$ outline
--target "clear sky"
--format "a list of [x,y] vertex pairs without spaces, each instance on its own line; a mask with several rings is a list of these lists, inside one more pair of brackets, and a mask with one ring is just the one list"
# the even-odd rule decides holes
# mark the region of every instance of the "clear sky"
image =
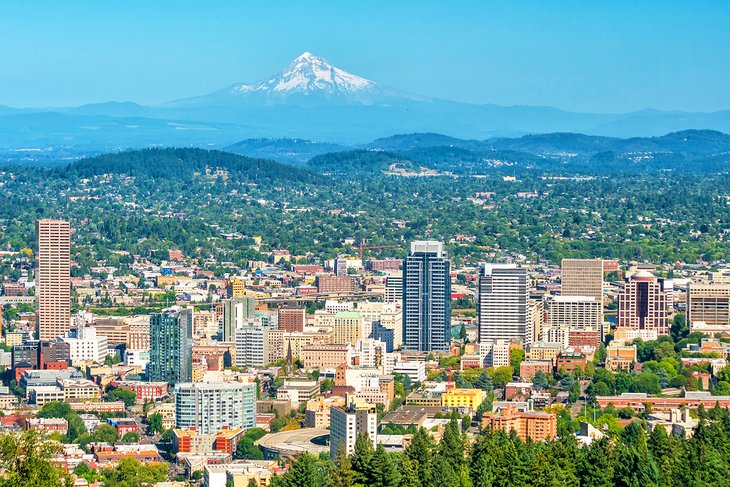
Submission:
[[346,70],[394,88],[430,96],[475,103],[544,105],[579,111],[623,112],[651,107],[666,110],[714,111],[730,108],[730,1],[525,1],[339,1],[125,1],[0,1],[0,104],[15,106],[66,106],[111,100],[156,103],[212,92],[237,82],[253,82],[275,73],[303,51],[314,52]]

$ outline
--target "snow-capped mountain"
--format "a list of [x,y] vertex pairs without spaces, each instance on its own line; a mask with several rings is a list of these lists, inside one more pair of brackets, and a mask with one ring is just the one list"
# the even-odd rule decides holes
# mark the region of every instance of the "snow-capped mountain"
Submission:
[[301,104],[308,105],[324,102],[339,104],[387,104],[395,99],[424,100],[425,98],[382,86],[372,81],[348,72],[333,65],[325,59],[305,51],[279,73],[267,79],[252,84],[238,83],[212,94],[176,101],[174,105],[180,106],[220,104],[253,105]]

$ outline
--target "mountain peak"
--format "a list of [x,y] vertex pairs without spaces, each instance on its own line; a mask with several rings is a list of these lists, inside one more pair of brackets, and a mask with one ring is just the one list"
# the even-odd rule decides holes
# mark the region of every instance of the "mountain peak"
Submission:
[[325,59],[314,55],[309,52],[304,52],[290,63],[284,70],[268,79],[254,84],[246,84],[234,85],[231,90],[231,94],[261,93],[266,95],[270,102],[274,102],[278,99],[287,98],[291,95],[322,95],[330,98],[339,96],[356,95],[363,92],[370,93],[377,91],[374,82],[347,72],[334,66]]
[[234,84],[223,90],[207,95],[172,103],[185,105],[202,104],[259,106],[289,104],[307,106],[326,104],[343,105],[390,105],[394,100],[405,99],[423,99],[423,98],[381,86],[375,82],[348,72],[335,66],[324,58],[305,51],[294,59],[280,72],[267,79],[251,84],[245,83]]

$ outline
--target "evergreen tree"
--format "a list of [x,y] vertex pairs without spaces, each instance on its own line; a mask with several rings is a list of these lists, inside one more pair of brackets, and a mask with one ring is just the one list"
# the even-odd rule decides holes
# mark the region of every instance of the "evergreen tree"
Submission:
[[372,442],[366,433],[362,433],[357,436],[354,449],[354,453],[352,459],[352,468],[354,472],[354,480],[359,485],[370,486],[373,478],[373,472],[372,468],[374,453]]
[[400,483],[400,474],[397,469],[396,465],[391,458],[382,445],[378,445],[372,460],[372,482],[366,485],[376,487],[398,487]]
[[441,442],[438,447],[439,454],[444,457],[455,470],[459,471],[462,463],[464,462],[464,441],[458,421],[456,411],[453,411],[450,422],[446,426]]
[[352,487],[355,473],[352,468],[350,457],[345,452],[344,445],[341,444],[329,474],[327,483],[328,487]]
[[491,433],[487,436],[482,436],[477,442],[472,450],[470,457],[469,468],[470,476],[474,487],[491,487],[496,479],[493,470],[493,459],[489,451],[489,440]]
[[613,470],[614,465],[609,457],[610,453],[610,445],[608,440],[604,438],[605,439],[595,440],[588,446],[584,446],[581,450],[581,455],[578,459],[576,467],[576,473],[580,481],[580,486],[591,487],[612,487],[614,484],[613,479],[614,475]]
[[399,456],[399,458],[401,477],[400,487],[422,487],[418,474],[415,462],[413,461],[407,456],[404,454]]
[[439,454],[436,457],[433,464],[432,475],[432,482],[428,485],[435,487],[460,487],[459,477],[452,466],[446,458]]
[[297,458],[297,459],[292,465],[288,474],[284,477],[285,481],[281,487],[322,487],[324,480],[321,469],[316,460],[311,454],[305,452]]
[[429,433],[424,428],[419,428],[413,438],[410,445],[406,448],[405,453],[406,457],[410,459],[414,464],[420,484],[425,487],[430,485],[432,456],[434,448],[434,442]]

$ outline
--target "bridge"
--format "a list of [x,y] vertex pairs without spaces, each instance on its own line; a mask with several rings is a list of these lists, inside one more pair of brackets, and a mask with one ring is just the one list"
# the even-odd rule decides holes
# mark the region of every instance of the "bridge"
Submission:
[[365,291],[355,291],[353,292],[344,292],[322,293],[307,294],[298,296],[282,296],[256,299],[258,300],[256,301],[268,303],[291,302],[312,302],[321,301],[329,299],[364,299],[376,297],[382,297],[385,295],[381,292]]
[[25,304],[35,304],[35,296],[0,296],[0,306],[8,305]]

